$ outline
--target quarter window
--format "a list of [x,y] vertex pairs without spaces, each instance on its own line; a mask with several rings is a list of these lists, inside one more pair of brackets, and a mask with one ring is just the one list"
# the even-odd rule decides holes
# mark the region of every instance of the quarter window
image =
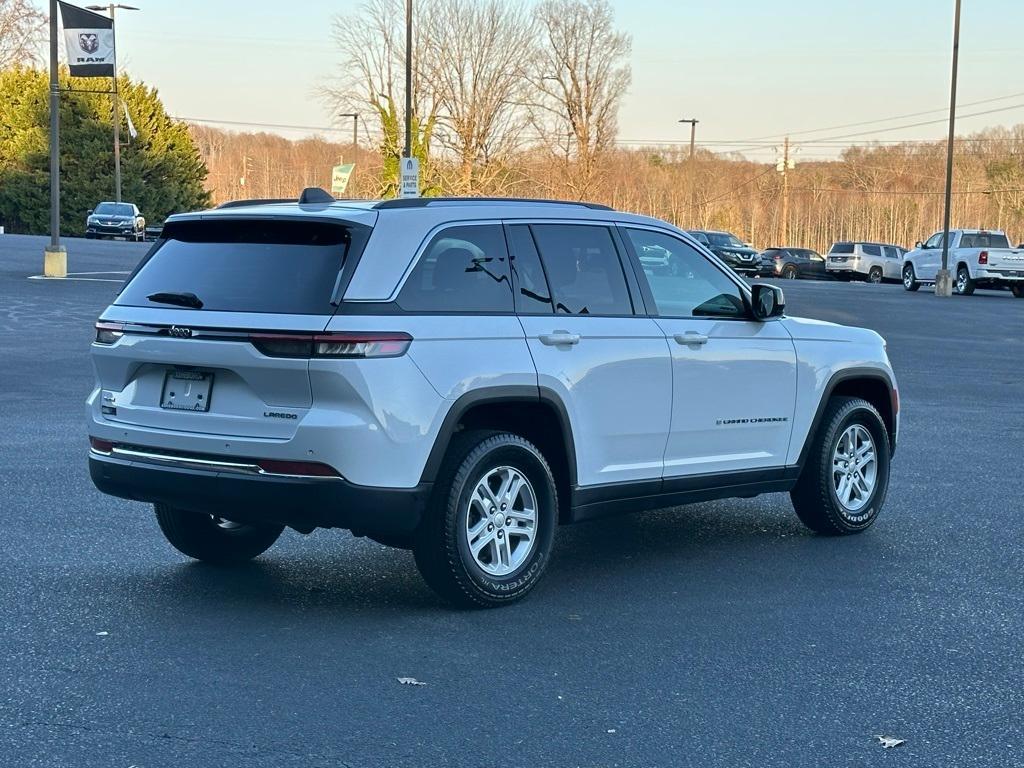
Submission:
[[553,296],[556,313],[580,315],[632,315],[633,309],[620,259],[608,228],[603,226],[543,224],[531,226]]
[[[748,314],[740,287],[695,249],[681,240],[666,234],[649,230],[626,228],[625,232],[638,256],[655,302],[658,316],[678,318],[701,317],[744,317]],[[644,258],[643,254],[654,250],[668,254],[664,263],[656,263],[650,258]]]
[[397,302],[402,309],[414,312],[486,312],[509,313],[513,312],[513,299],[510,284],[508,258],[503,229],[500,225],[475,225],[449,228],[437,234],[424,251],[402,289]]
[[877,245],[865,244],[861,246],[864,253],[870,256],[881,257],[881,248]]

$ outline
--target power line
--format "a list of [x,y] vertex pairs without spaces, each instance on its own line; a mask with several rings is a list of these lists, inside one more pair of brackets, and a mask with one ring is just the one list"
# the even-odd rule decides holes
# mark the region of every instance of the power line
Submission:
[[[786,135],[805,135],[811,133],[817,133],[886,122],[948,111],[948,106],[935,109],[858,122],[850,123],[823,128],[784,132],[784,133],[755,137],[742,143],[748,143],[765,139],[779,139]],[[974,106],[1024,96],[1024,92],[1006,95],[957,105],[957,108]]]

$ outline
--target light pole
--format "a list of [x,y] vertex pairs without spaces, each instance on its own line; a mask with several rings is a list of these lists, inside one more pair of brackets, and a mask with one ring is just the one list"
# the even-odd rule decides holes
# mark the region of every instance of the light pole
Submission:
[[359,113],[339,113],[337,117],[348,118],[353,118],[353,155],[358,145],[358,129]]
[[691,127],[690,136],[690,147],[688,165],[688,171],[690,192],[689,213],[689,225],[693,225],[695,193],[695,172],[694,168],[695,158],[695,132],[696,124],[700,121],[692,119],[680,119],[678,123],[689,123]]
[[960,20],[961,0],[955,0],[954,35],[953,42],[949,126],[947,146],[946,171],[944,203],[944,229],[941,268],[937,273],[934,291],[936,296],[948,297],[952,295],[952,282],[949,270],[949,237],[951,213],[951,202],[953,163],[953,151],[955,136],[955,118]]
[[413,63],[412,0],[406,0],[406,29],[405,96],[405,117],[406,129],[404,155],[407,158],[412,156],[412,69]]
[[112,93],[113,105],[114,140],[115,184],[115,201],[120,203],[122,196],[120,149],[120,122],[121,118],[119,98],[118,77],[116,58],[116,34],[115,13],[116,9],[131,10],[141,10],[136,7],[111,3],[106,6],[96,5],[86,6],[87,10],[98,11],[107,11],[111,19],[112,33],[114,37],[113,74],[113,89]]

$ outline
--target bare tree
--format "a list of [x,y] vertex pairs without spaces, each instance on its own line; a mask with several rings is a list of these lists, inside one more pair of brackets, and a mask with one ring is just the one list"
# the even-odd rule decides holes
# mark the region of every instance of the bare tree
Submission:
[[[334,17],[332,35],[341,53],[340,76],[321,89],[321,95],[329,106],[337,111],[359,112],[380,134],[380,150],[384,160],[385,174],[379,194],[392,194],[397,187],[398,165],[404,142],[405,5],[404,0],[364,0],[352,14]],[[436,119],[436,104],[428,84],[422,76],[421,64],[425,59],[427,46],[422,23],[414,26],[413,55],[413,154],[426,164]]]
[[503,0],[430,0],[420,4],[420,22],[426,26],[426,56],[421,65],[424,80],[429,83],[438,105],[438,130],[435,134],[441,146],[453,153],[457,162],[457,176],[447,184],[454,192],[475,193],[501,175],[500,163],[523,142],[528,119],[524,105],[530,87],[524,70],[533,53],[536,26],[522,3]]
[[631,37],[616,30],[611,7],[607,0],[542,0],[534,10],[542,35],[532,79],[534,89],[539,95],[536,124],[551,147],[559,149],[566,159],[575,158],[578,173],[577,192],[584,195],[593,182],[599,156],[613,146],[617,131],[617,114],[620,102],[631,80],[631,71],[627,60],[631,50]]
[[32,65],[41,62],[41,47],[46,38],[47,16],[41,12],[28,0],[0,0],[0,69],[20,64]]

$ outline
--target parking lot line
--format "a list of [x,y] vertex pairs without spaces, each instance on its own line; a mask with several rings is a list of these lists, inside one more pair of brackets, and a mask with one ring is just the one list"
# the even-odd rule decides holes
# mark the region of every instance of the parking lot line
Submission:
[[64,277],[50,277],[43,275],[32,275],[27,278],[33,280],[76,281],[124,282],[123,279],[103,277],[87,277],[91,275],[129,275],[130,271],[88,271],[84,272],[73,272]]

